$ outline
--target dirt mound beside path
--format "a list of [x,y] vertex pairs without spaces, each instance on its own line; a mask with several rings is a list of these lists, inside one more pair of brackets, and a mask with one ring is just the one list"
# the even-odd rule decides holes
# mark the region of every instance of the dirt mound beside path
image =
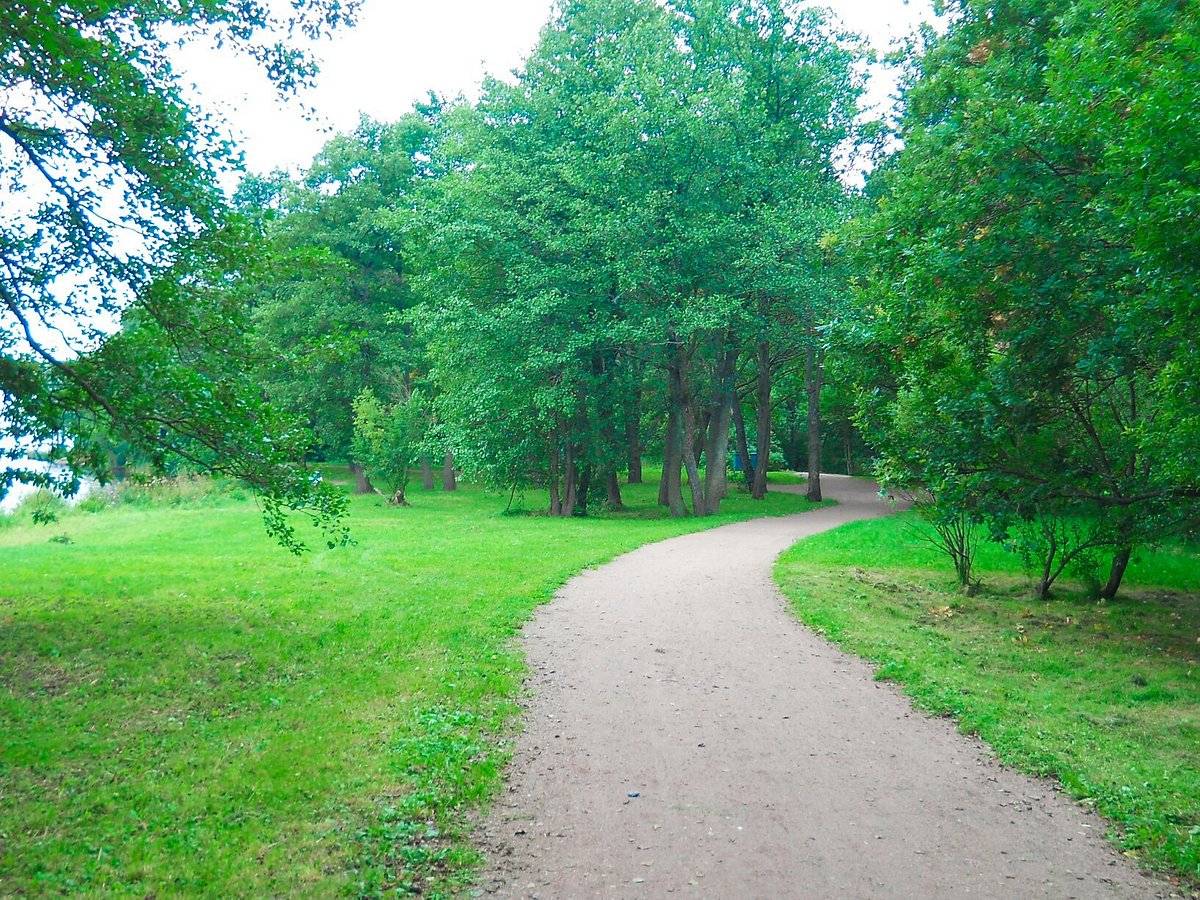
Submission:
[[840,505],[790,517],[749,521],[647,546],[573,579],[528,625],[523,642],[533,674],[509,784],[478,833],[491,864],[480,885],[486,895],[533,898],[690,896],[716,898],[1113,898],[1166,896],[1164,887],[1138,873],[1103,840],[1105,824],[1038,781],[1001,768],[981,743],[958,734],[951,723],[919,715],[893,687],[873,681],[871,667],[842,653],[798,624],[771,581],[773,560],[796,540],[853,520],[886,514],[887,508],[867,482],[826,476],[825,487]]

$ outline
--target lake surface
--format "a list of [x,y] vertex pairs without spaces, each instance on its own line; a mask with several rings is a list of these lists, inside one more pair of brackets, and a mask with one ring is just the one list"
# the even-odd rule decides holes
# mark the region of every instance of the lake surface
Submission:
[[[27,471],[47,472],[54,475],[65,475],[68,470],[61,464],[38,460],[24,459],[0,459],[0,470],[20,469]],[[4,497],[0,501],[0,514],[10,514],[27,498],[36,492],[38,488],[19,482],[14,482]],[[74,505],[83,500],[101,486],[94,478],[84,478],[79,491],[65,500],[70,505]]]

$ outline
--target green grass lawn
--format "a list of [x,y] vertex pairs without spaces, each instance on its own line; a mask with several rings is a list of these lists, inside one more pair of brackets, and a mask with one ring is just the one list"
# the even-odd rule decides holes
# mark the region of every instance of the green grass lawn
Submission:
[[922,709],[956,717],[963,731],[981,735],[1004,761],[1029,772],[1056,777],[1070,794],[1107,816],[1126,855],[1200,889],[1200,552],[1178,547],[1142,553],[1128,571],[1124,596],[1106,604],[1087,599],[1081,586],[1064,583],[1051,601],[1036,601],[1016,559],[996,545],[983,546],[977,568],[984,590],[969,598],[955,590],[951,565],[915,533],[911,516],[855,524],[803,541],[781,558],[775,575],[803,621],[847,649],[879,664],[878,678],[897,680]]
[[805,483],[806,479],[802,474],[790,471],[769,471],[767,474],[767,481],[769,485],[773,484],[778,485],[801,485]]
[[236,896],[377,894],[396,887],[444,894],[469,875],[474,857],[465,839],[466,814],[496,789],[524,669],[513,638],[532,611],[572,574],[646,542],[754,515],[796,512],[808,507],[800,496],[776,494],[759,504],[734,491],[717,518],[678,521],[662,517],[652,484],[627,488],[628,513],[585,519],[500,514],[509,498],[467,486],[455,494],[410,491],[411,509],[387,508],[378,497],[353,498],[351,524],[357,546],[293,558],[268,541],[253,501],[183,490],[171,505],[152,497],[99,512],[76,511],[47,526],[30,525],[27,512],[0,526],[0,896],[59,893]]

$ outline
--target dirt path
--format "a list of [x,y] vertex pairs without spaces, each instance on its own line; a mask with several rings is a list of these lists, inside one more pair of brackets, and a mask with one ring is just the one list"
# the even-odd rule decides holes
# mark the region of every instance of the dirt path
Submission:
[[871,669],[798,626],[771,582],[774,558],[798,539],[856,519],[887,513],[868,484],[830,477],[826,488],[840,505],[786,518],[754,520],[647,546],[572,580],[526,629],[525,647],[534,676],[508,787],[479,833],[492,863],[481,884],[486,894],[531,898],[692,896],[714,898],[1162,897],[1161,886],[1141,876],[1105,843],[1103,823],[1053,792],[1049,784],[1013,774],[997,765],[980,743],[957,734],[947,721],[922,717],[892,687],[872,681]]

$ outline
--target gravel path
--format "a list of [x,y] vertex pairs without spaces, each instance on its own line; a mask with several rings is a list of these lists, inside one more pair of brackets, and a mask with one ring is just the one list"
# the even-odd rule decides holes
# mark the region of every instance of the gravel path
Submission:
[[948,722],[919,715],[893,687],[873,681],[871,667],[842,653],[798,624],[773,586],[771,571],[776,556],[797,540],[855,519],[883,515],[888,510],[865,482],[826,476],[825,487],[840,505],[790,517],[755,520],[649,545],[572,580],[526,628],[524,644],[533,675],[508,787],[478,832],[491,864],[480,885],[486,895],[533,898],[690,896],[716,898],[1166,897],[1163,886],[1142,876],[1103,841],[1104,823],[1054,792],[1050,783],[1020,776],[999,766],[980,742],[959,735]]

